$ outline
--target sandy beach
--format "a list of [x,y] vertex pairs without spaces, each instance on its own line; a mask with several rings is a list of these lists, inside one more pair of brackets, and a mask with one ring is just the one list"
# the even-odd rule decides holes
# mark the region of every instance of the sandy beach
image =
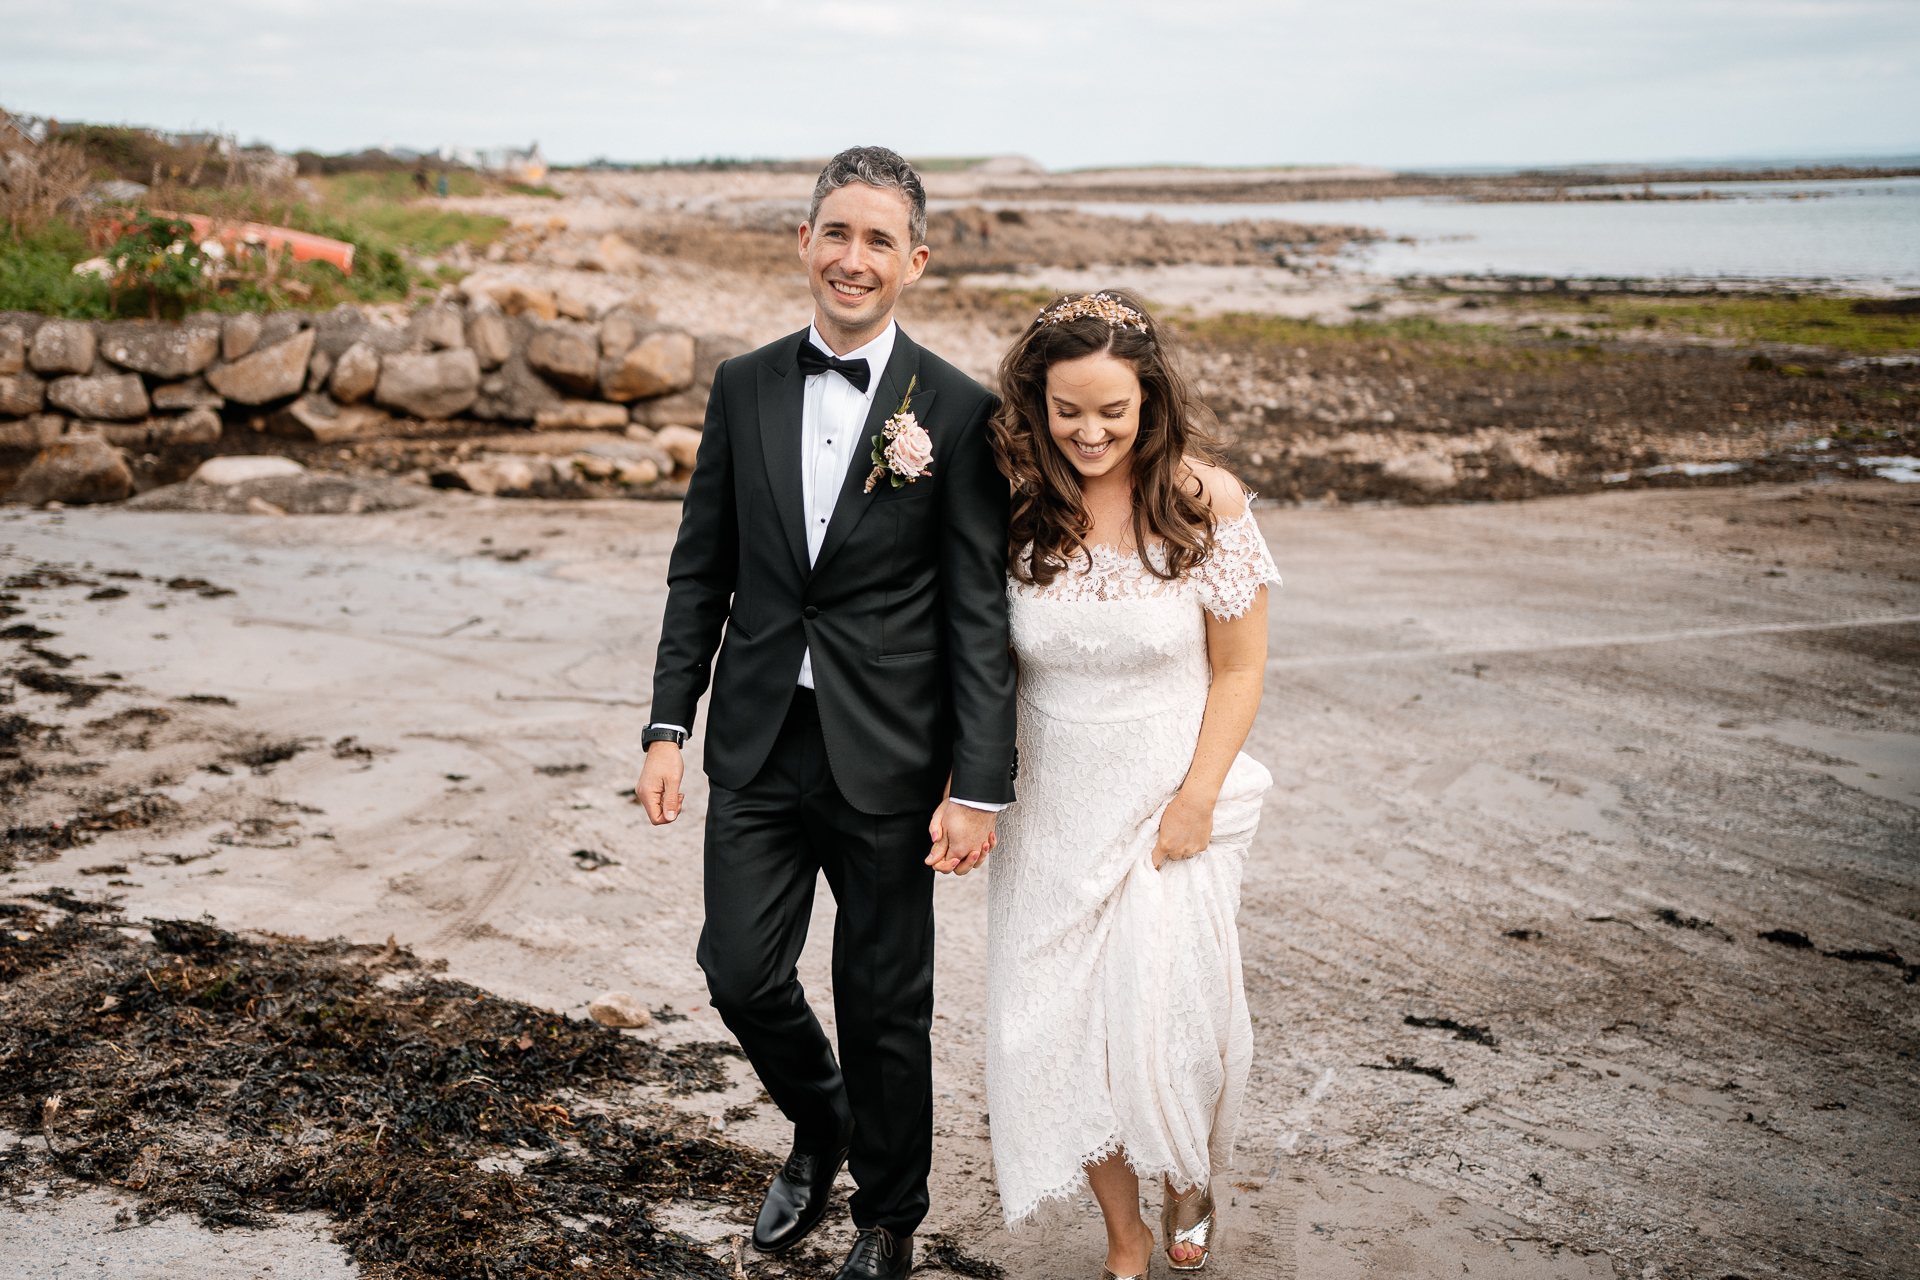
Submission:
[[[1274,604],[1267,697],[1248,748],[1276,774],[1245,887],[1242,927],[1258,1054],[1239,1166],[1224,1179],[1226,1276],[1870,1276],[1898,1271],[1920,1237],[1907,1169],[1920,1100],[1911,1012],[1920,911],[1920,576],[1913,572],[1920,505],[1905,485],[1862,482],[1549,499],[1520,505],[1260,512],[1286,585]],[[405,945],[462,982],[574,1018],[610,988],[688,1016],[627,1035],[671,1043],[724,1039],[691,956],[699,922],[699,777],[679,825],[650,830],[630,803],[676,504],[494,500],[450,493],[411,511],[352,517],[242,517],[93,510],[5,513],[5,575],[59,565],[74,583],[12,589],[38,648],[74,660],[64,676],[111,685],[81,710],[16,682],[9,711],[65,732],[24,759],[101,762],[73,783],[42,779],[9,821],[44,822],[91,793],[165,797],[160,821],[17,862],[0,889],[14,903],[59,886],[138,920],[208,916],[224,929]],[[985,876],[941,883],[934,1207],[928,1226],[1012,1277],[1081,1277],[1099,1262],[1090,1201],[1014,1238],[999,1227],[980,1072]],[[0,1245],[37,1275],[169,1276],[183,1255],[205,1276],[354,1274],[312,1221],[265,1233],[230,1229],[181,1254],[182,1221],[114,1232],[106,1201],[39,1165],[12,1184]],[[742,1063],[725,1090],[670,1100],[728,1138],[779,1151],[786,1134]],[[732,1265],[737,1205],[673,1200],[654,1212]],[[803,975],[825,1017],[830,897],[823,891]],[[142,736],[85,727],[153,706],[169,713]],[[298,747],[262,769],[204,767],[275,744]],[[184,574],[233,593],[210,598],[164,585]],[[747,1275],[812,1274],[750,1259]],[[18,641],[12,671],[47,666]],[[661,1105],[665,1090],[637,1088],[633,1105]],[[849,1238],[840,1214],[821,1247]]]

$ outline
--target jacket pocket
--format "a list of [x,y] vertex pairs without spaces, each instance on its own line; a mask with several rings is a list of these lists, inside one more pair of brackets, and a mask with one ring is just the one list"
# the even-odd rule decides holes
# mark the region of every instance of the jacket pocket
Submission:
[[906,662],[920,662],[941,657],[944,653],[944,649],[936,648],[897,653],[875,654],[871,660],[876,663],[883,664]]

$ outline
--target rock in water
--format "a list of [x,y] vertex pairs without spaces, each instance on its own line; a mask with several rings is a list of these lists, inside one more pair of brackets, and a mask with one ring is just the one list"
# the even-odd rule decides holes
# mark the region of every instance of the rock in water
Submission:
[[269,455],[235,455],[206,460],[193,474],[191,481],[219,486],[230,485],[263,478],[304,474],[306,469],[293,459]]
[[423,419],[448,419],[471,407],[479,396],[480,368],[474,351],[464,348],[425,354],[398,354],[385,357],[374,395],[375,401]]
[[122,367],[161,378],[178,379],[199,373],[211,363],[219,352],[221,333],[215,322],[205,321],[157,326],[132,322],[120,322],[106,326],[99,351],[108,360]]
[[96,351],[95,335],[91,327],[81,322],[66,320],[50,320],[40,325],[34,336],[27,361],[35,371],[45,374],[85,374],[92,368]]
[[132,373],[94,377],[69,376],[57,379],[48,387],[47,398],[52,404],[80,418],[107,420],[129,420],[144,417],[150,410],[150,403],[141,378]]
[[603,1025],[619,1028],[634,1028],[648,1026],[652,1020],[648,1010],[627,991],[609,993],[591,1002],[588,1007],[590,1018]]
[[304,329],[283,341],[253,352],[231,364],[209,370],[205,378],[222,396],[240,403],[258,405],[297,394],[304,385],[315,336],[313,329]]
[[44,449],[23,473],[7,498],[36,506],[52,501],[68,504],[115,502],[125,499],[133,490],[133,477],[120,452],[98,435],[69,435]]
[[662,395],[686,389],[694,383],[695,343],[691,335],[672,331],[657,331],[643,337],[615,364],[611,363],[601,382],[601,393],[609,400],[622,402]]

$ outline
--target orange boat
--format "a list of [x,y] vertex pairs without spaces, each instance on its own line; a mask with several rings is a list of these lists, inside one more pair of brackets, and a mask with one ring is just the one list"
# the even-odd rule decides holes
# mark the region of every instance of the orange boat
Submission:
[[285,249],[290,250],[295,261],[319,261],[331,263],[345,273],[351,274],[355,249],[350,243],[314,234],[266,224],[220,222],[206,215],[180,214],[162,210],[152,210],[156,216],[188,222],[198,242],[216,238],[232,252],[238,245],[259,246],[270,254]]

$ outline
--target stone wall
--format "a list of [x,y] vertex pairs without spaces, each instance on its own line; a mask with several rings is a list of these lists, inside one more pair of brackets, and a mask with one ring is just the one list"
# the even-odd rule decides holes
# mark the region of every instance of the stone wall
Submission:
[[[482,420],[516,431],[602,431],[638,446],[664,476],[689,469],[714,372],[721,361],[748,349],[745,342],[725,335],[695,334],[656,323],[644,306],[628,303],[597,314],[564,314],[551,293],[512,284],[471,296],[451,287],[407,315],[392,308],[342,305],[327,312],[197,313],[177,322],[63,320],[22,312],[0,312],[0,454],[38,454],[72,436],[94,436],[130,455],[244,439],[257,449],[262,435],[323,444],[401,433],[421,421]],[[15,476],[0,473],[0,494],[11,488]]]

